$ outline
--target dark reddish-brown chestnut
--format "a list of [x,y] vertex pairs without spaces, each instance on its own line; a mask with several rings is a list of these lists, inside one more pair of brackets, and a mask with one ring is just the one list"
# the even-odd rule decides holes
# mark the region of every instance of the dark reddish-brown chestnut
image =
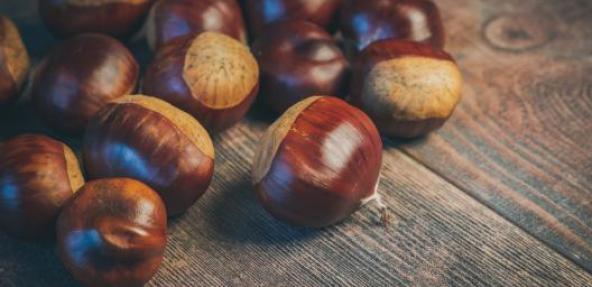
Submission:
[[391,38],[428,43],[442,49],[444,45],[444,30],[439,11],[435,3],[429,0],[344,0],[341,16],[341,30],[349,48],[360,51],[374,41]]
[[286,111],[264,134],[255,156],[252,177],[258,199],[269,212],[278,219],[294,224],[310,227],[324,227],[341,221],[357,210],[361,205],[374,196],[378,182],[382,158],[382,143],[378,132],[371,120],[361,111],[338,98],[314,96],[301,101]]
[[119,38],[129,36],[139,28],[153,1],[154,0],[41,0],[39,3],[39,11],[42,19],[51,32],[60,37],[67,37],[77,34],[89,32],[107,34]]
[[135,89],[139,71],[139,67],[133,56],[125,46],[115,39],[105,35],[95,34],[85,34],[76,36],[65,41],[44,59],[34,74],[32,94],[37,108],[41,115],[51,127],[70,133],[82,133],[89,119],[103,106],[108,102],[119,97],[132,93]]
[[0,228],[13,236],[30,239],[50,238],[54,233],[54,223],[62,206],[84,183],[84,179],[76,157],[70,148],[63,143],[42,135],[25,134],[0,143]]
[[29,57],[18,30],[14,23],[7,17],[0,15],[0,105],[13,101],[21,88],[26,78],[27,72],[29,68],[30,61]]
[[252,35],[259,36],[263,29],[267,24],[281,20],[306,20],[317,24],[328,30],[333,23],[338,13],[342,0],[243,0],[244,9],[247,16],[247,21]]
[[389,39],[375,42],[362,51],[353,64],[353,78],[351,92],[351,101],[367,113],[374,121],[381,132],[386,136],[408,138],[418,137],[438,128],[450,117],[461,98],[462,82],[462,75],[452,56],[442,50],[427,44]]
[[90,122],[84,137],[83,150],[83,158],[87,173],[92,178],[127,177],[136,179],[146,183],[158,192],[165,202],[169,215],[176,215],[186,210],[206,191],[213,175],[214,165],[214,150],[212,142],[206,130],[190,115],[157,98],[137,95],[120,98],[108,104],[100,110]]
[[200,33],[205,31],[209,31],[222,33],[234,38],[244,43],[247,42],[246,30],[241,10],[236,0],[204,0],[200,1],[190,0],[160,0],[154,4],[150,12],[146,23],[148,44],[153,49],[157,48],[177,37]]
[[267,104],[275,111],[281,113],[294,104],[307,97],[314,95],[343,95],[347,72],[349,64],[347,60],[334,39],[318,25],[302,20],[286,20],[267,27],[263,35],[253,44],[253,52],[258,61],[261,71],[261,84],[260,95]]
[[235,124],[245,115],[255,98],[259,87],[259,71],[258,64],[246,45],[226,35],[214,32],[205,32],[196,36],[178,37],[160,49],[152,63],[148,67],[143,80],[143,94],[158,97],[191,114],[210,131],[221,131]]
[[123,287],[144,286],[156,272],[163,258],[166,242],[166,230],[167,220],[165,207],[157,193],[141,182],[125,178],[115,178],[92,181],[85,184],[65,206],[58,219],[57,226],[57,243],[60,258],[73,277],[86,286],[109,287]]

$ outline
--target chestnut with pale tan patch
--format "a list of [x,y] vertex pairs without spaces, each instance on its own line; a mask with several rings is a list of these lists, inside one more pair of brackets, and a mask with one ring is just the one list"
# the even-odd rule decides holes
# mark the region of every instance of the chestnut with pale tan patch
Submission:
[[257,197],[265,209],[278,219],[294,224],[312,227],[323,227],[342,221],[355,211],[375,194],[382,161],[382,144],[378,131],[369,118],[360,110],[335,97],[316,96],[305,99],[291,108],[274,123],[264,134],[254,159],[252,178]]
[[0,215],[0,228],[13,236],[31,239],[49,238],[53,233],[54,223],[62,206],[84,183],[82,172],[75,155],[69,147],[58,141],[42,135],[25,134],[0,143]]
[[199,35],[192,43],[187,52],[183,72],[183,77],[194,97],[204,105],[213,109],[222,109],[234,107],[244,101],[258,83],[259,73],[258,66],[248,47],[234,39],[220,33],[204,32]]
[[100,110],[90,122],[84,137],[83,156],[86,169],[91,178],[127,177],[136,179],[146,183],[158,192],[164,200],[169,215],[179,214],[189,208],[207,189],[213,176],[214,164],[214,147],[206,130],[190,115],[159,99],[140,95],[134,95],[121,98],[108,104]]
[[458,67],[450,55],[429,45],[404,41],[390,40],[385,40],[373,44],[363,51],[354,66],[354,79],[352,89],[351,100],[369,114],[384,135],[398,137],[417,137],[438,128],[450,117],[461,98],[462,86],[462,76]]
[[219,33],[211,32],[205,32],[196,36],[192,35],[174,39],[160,49],[154,60],[147,69],[143,81],[143,94],[160,98],[187,112],[193,116],[210,131],[220,131],[230,127],[240,120],[246,113],[254,100],[259,88],[259,68],[255,59],[247,47],[235,39]]
[[14,23],[7,17],[0,15],[0,105],[14,98],[22,86],[26,78],[30,63],[30,59],[19,32]]
[[166,230],[167,222],[165,206],[157,193],[141,182],[125,178],[116,178],[91,181],[85,184],[65,206],[59,217],[57,225],[57,243],[59,255],[66,268],[75,278],[86,286],[143,286],[156,272],[163,258],[167,239]]

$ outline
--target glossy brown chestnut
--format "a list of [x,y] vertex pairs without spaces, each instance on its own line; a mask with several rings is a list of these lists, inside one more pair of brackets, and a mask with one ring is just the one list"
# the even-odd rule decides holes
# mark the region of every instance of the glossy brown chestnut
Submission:
[[382,133],[387,136],[409,138],[421,136],[442,126],[445,121],[450,117],[461,98],[462,82],[462,75],[451,55],[430,45],[407,41],[394,40],[390,39],[376,42],[367,47],[357,58],[353,65],[353,78],[351,92],[351,101],[367,113],[374,121]]
[[174,38],[209,31],[222,33],[234,38],[246,44],[247,40],[246,30],[241,10],[236,0],[203,0],[199,1],[191,0],[160,0],[153,5],[146,23],[147,31],[147,37],[149,45],[153,50],[161,46]]
[[13,22],[7,17],[0,15],[0,106],[14,100],[25,80],[30,63],[28,53],[22,41],[19,31]]
[[214,165],[214,150],[212,142],[207,132],[194,118],[169,104],[155,97],[139,96],[127,96],[113,101],[100,110],[90,122],[84,137],[83,158],[87,173],[92,178],[127,177],[137,179],[149,185],[159,193],[165,202],[169,215],[176,215],[186,210],[206,191],[213,175]]
[[259,86],[259,70],[256,60],[250,52],[248,47],[236,40],[223,34],[212,32],[205,32],[196,36],[180,37],[175,39],[160,49],[154,61],[149,65],[143,80],[143,94],[158,97],[191,114],[210,131],[221,131],[235,124],[245,115],[256,96]]
[[261,71],[261,84],[260,95],[267,104],[275,111],[281,113],[294,104],[307,97],[314,95],[343,95],[346,82],[346,77],[349,64],[347,60],[334,39],[318,25],[301,20],[286,20],[267,27],[262,36],[253,44],[253,52],[258,61]]
[[76,34],[92,32],[106,34],[119,38],[129,36],[139,28],[153,1],[154,0],[39,0],[39,10],[41,17],[45,24],[53,34],[62,37],[68,37]]
[[342,0],[243,0],[244,9],[246,13],[250,31],[254,36],[258,36],[267,24],[281,20],[306,20],[317,24],[326,29],[330,28],[334,21],[338,13]]
[[143,286],[156,272],[163,258],[166,242],[166,228],[167,222],[165,206],[157,193],[141,182],[132,179],[117,178],[92,181],[85,184],[65,206],[58,219],[57,226],[57,244],[60,257],[65,266],[75,278],[86,286],[109,287],[124,287]]
[[294,224],[311,227],[324,227],[341,221],[357,210],[365,201],[373,197],[377,187],[382,159],[382,143],[379,134],[371,120],[360,110],[335,97],[321,97],[315,96],[303,100],[286,111],[266,132],[255,156],[252,177],[258,199],[269,212],[278,219]]
[[0,228],[13,236],[29,239],[47,238],[53,236],[55,221],[62,206],[84,183],[84,179],[76,157],[70,148],[62,143],[42,135],[25,134],[0,143]]
[[109,101],[134,92],[139,72],[139,67],[133,56],[125,46],[115,39],[105,35],[95,34],[82,34],[67,40],[45,58],[36,71],[34,76],[32,93],[37,109],[45,120],[50,126],[59,130],[71,133],[82,133],[89,119],[103,106]]
[[443,48],[445,39],[444,30],[439,11],[435,3],[429,0],[344,0],[341,16],[341,29],[348,45],[359,51],[374,41],[391,38],[428,43],[438,48]]

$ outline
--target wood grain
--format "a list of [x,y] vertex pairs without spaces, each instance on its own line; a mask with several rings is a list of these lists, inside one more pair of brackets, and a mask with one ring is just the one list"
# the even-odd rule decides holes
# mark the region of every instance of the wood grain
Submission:
[[466,85],[462,102],[450,121],[439,132],[422,140],[393,144],[474,197],[587,269],[592,272],[592,143],[590,135],[592,131],[592,43],[589,39],[592,35],[592,2],[572,0],[560,1],[496,1],[495,5],[488,1],[458,0],[441,0],[440,4],[449,34],[448,48],[457,58],[464,74]]

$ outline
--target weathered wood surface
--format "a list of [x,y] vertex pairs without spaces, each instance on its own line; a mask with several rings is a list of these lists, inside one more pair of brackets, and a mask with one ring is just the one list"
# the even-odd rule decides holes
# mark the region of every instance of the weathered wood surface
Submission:
[[464,98],[451,121],[440,131],[424,140],[395,144],[418,161],[522,228],[590,271],[592,267],[592,43],[592,1],[584,0],[547,1],[541,0],[499,1],[441,0],[440,4],[449,33],[448,47],[459,60],[466,82]]
[[[591,92],[590,82],[592,42],[583,40],[592,33],[587,1],[507,1],[439,0],[449,32],[449,48],[460,60],[467,82],[465,97],[457,113],[444,129],[421,141],[387,143],[380,189],[394,216],[394,224],[386,231],[378,223],[376,206],[367,206],[341,225],[317,231],[286,226],[271,218],[255,201],[249,181],[250,163],[257,140],[269,122],[257,109],[238,126],[221,135],[216,141],[217,154],[216,173],[211,189],[187,214],[171,221],[166,259],[150,286],[316,286],[320,285],[373,286],[413,285],[428,286],[592,286],[592,276],[584,270],[591,267],[590,205],[592,173],[590,135]],[[53,243],[25,243],[11,239],[0,233],[0,286],[76,286],[56,257]],[[6,0],[0,3],[0,12],[11,16],[24,31],[26,42],[34,57],[39,58],[53,43],[39,23],[29,1]],[[40,131],[64,139],[44,127],[26,103],[16,108],[0,111],[0,140],[25,131]],[[555,16],[537,22],[528,17],[511,17],[512,13],[519,12],[535,17],[539,11]],[[561,29],[547,36],[544,23],[559,21]],[[528,38],[519,29],[506,33],[504,25],[527,27]],[[143,63],[148,57],[142,45],[134,45]],[[74,147],[78,147],[79,139],[65,138]],[[542,34],[552,40],[537,40]]]

